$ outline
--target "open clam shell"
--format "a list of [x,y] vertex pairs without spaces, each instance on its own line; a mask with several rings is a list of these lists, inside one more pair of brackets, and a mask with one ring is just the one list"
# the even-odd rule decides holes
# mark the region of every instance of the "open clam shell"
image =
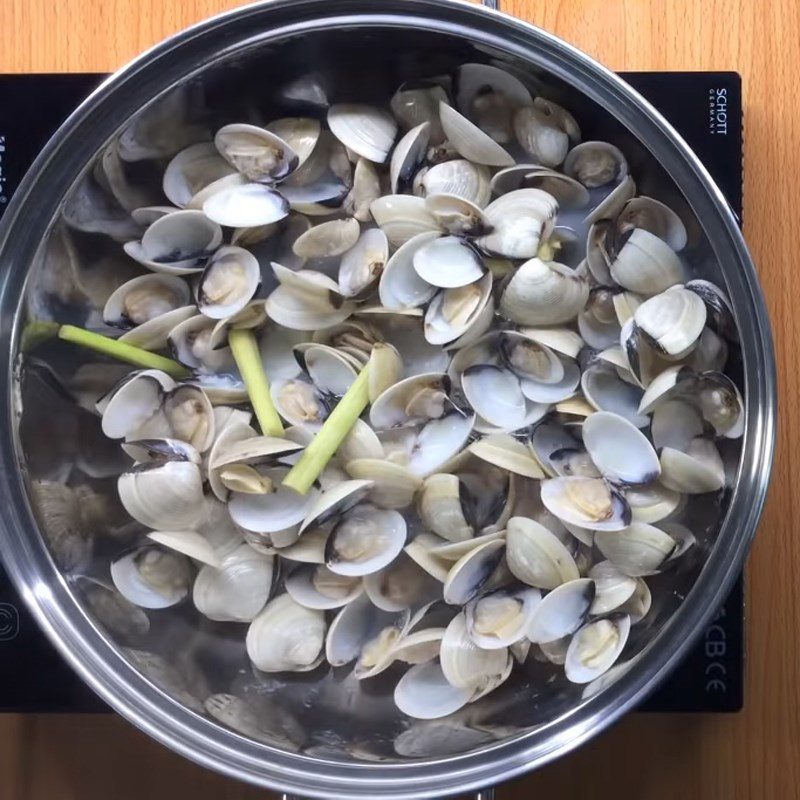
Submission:
[[497,198],[484,209],[484,215],[493,231],[476,239],[476,245],[487,254],[514,259],[531,259],[537,255],[541,242],[548,237],[553,225],[558,209],[557,201],[550,195],[539,189],[529,188],[512,191]]
[[458,153],[464,158],[474,163],[490,166],[511,166],[515,161],[504,148],[466,117],[444,102],[440,102],[439,109],[440,120],[447,139]]
[[379,508],[368,503],[362,503],[347,511],[333,529],[326,543],[326,566],[334,573],[346,576],[363,576],[382,570],[396,558],[406,544],[407,527],[404,518],[397,511]]
[[364,577],[364,589],[374,605],[386,611],[398,611],[421,608],[427,604],[441,597],[441,584],[404,552],[389,565]]
[[223,158],[250,181],[257,183],[273,183],[284,179],[299,166],[300,160],[299,156],[287,142],[274,132],[257,126],[241,123],[234,123],[221,127],[215,137],[214,144]]
[[368,229],[361,234],[357,241],[342,257],[339,267],[338,277],[339,289],[344,297],[358,298],[369,292],[382,273],[389,259],[389,246],[387,236],[379,229]]
[[487,591],[469,602],[465,608],[465,619],[467,631],[472,641],[479,647],[485,649],[497,649],[509,646],[519,641],[527,635],[534,610],[542,598],[539,589],[528,587],[504,588]]
[[587,141],[577,145],[570,150],[564,161],[563,167],[565,174],[578,180],[581,184],[589,189],[594,189],[612,184],[618,184],[627,176],[628,166],[626,158],[618,148],[606,142],[596,141]]
[[[200,191],[218,180],[234,173],[234,169],[230,165],[220,154],[212,142],[201,142],[189,146],[175,155],[167,165],[162,182],[162,187],[165,195],[173,205],[182,208],[188,207],[192,199]],[[149,215],[148,224],[156,220]]]
[[522,582],[541,589],[553,589],[562,584],[580,577],[574,558],[557,536],[536,521],[523,517],[513,517],[507,522],[506,543],[506,560],[513,575]]
[[638,307],[634,314],[634,324],[656,351],[667,357],[681,357],[695,345],[706,323],[706,307],[700,298],[692,291],[676,286],[647,300]]
[[277,222],[289,215],[289,203],[282,194],[269,187],[259,183],[246,183],[224,188],[208,197],[202,204],[202,212],[210,220],[220,225],[233,228],[250,228]]
[[632,229],[610,266],[610,273],[614,281],[625,289],[650,297],[664,291],[670,287],[681,283],[683,279],[683,269],[680,260],[672,248],[657,236],[641,228]]
[[447,716],[457,711],[469,702],[474,692],[471,687],[464,689],[453,686],[446,678],[438,659],[412,666],[398,682],[393,695],[395,704],[401,712],[412,718],[421,719],[436,719]]
[[400,247],[422,233],[441,233],[441,229],[437,221],[427,209],[424,198],[406,195],[385,195],[373,201],[370,207],[370,211],[376,223],[386,235],[390,243],[396,247]]
[[600,411],[589,416],[582,427],[582,433],[584,444],[595,465],[606,478],[616,483],[628,485],[639,485],[652,482],[659,477],[661,470],[657,454],[648,440],[637,427],[621,416],[608,412]]
[[443,594],[445,602],[454,605],[463,605],[476,596],[492,577],[495,572],[502,563],[505,549],[505,542],[501,539],[494,538],[470,549],[451,566],[444,584]]
[[593,580],[585,578],[578,578],[563,583],[545,595],[533,610],[527,629],[527,636],[534,643],[541,644],[559,641],[573,634],[583,624],[589,613],[596,594],[596,586]]
[[111,562],[111,577],[117,591],[127,600],[140,608],[151,609],[161,609],[170,607],[182,601],[188,594],[191,583],[192,571],[189,560],[181,554],[152,545],[139,548]]
[[176,310],[186,306],[190,298],[189,286],[178,276],[154,273],[131,279],[114,291],[107,300],[103,310],[103,319],[106,324],[124,329],[135,328]]
[[349,103],[333,104],[328,111],[327,120],[330,130],[342,144],[360,156],[377,163],[384,163],[393,145],[397,131],[397,124],[391,115],[382,109],[364,104]]
[[232,246],[225,246],[218,249],[205,268],[197,284],[197,302],[199,310],[206,316],[216,319],[223,319],[231,317],[242,311],[252,299],[258,290],[261,280],[260,266],[256,258],[248,251],[240,247]]
[[607,482],[599,478],[577,477],[560,477],[541,482],[541,499],[546,509],[566,523],[590,530],[606,530],[619,531],[627,527],[631,520],[631,510],[624,497]]
[[605,557],[623,573],[632,577],[641,577],[657,573],[665,562],[675,550],[676,542],[669,534],[654,526],[633,521],[629,527],[619,532],[599,531],[595,534],[595,544]]
[[285,579],[286,591],[294,600],[305,607],[326,610],[338,608],[346,605],[360,595],[364,588],[361,578],[337,575],[323,564],[300,564]]
[[565,672],[568,679],[573,683],[584,684],[595,680],[610,669],[621,654],[627,642],[630,626],[630,617],[626,614],[613,614],[606,617],[591,620],[573,635],[566,655]]

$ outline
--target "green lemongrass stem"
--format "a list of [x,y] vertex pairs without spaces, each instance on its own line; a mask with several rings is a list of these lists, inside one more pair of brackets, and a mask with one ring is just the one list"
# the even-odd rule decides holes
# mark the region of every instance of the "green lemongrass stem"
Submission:
[[229,332],[228,343],[242,377],[251,403],[263,435],[281,437],[284,431],[281,419],[273,403],[267,376],[264,370],[257,341],[253,329],[233,329]]
[[305,449],[297,462],[283,480],[283,485],[305,495],[325,468],[368,404],[369,400],[368,364],[361,371],[314,438]]
[[116,359],[143,368],[160,370],[177,379],[190,377],[190,371],[184,366],[176,361],[129,344],[71,325],[62,325],[58,330],[58,337],[62,340],[87,348]]

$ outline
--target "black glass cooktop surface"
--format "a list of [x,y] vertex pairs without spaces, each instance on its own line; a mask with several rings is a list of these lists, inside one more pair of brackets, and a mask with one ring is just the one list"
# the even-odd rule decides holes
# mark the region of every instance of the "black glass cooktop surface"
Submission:
[[[659,109],[690,144],[719,185],[740,220],[742,209],[742,118],[740,77],[735,73],[623,73],[623,77]],[[0,711],[45,712],[77,712],[109,710],[78,678],[45,639],[0,566]],[[92,74],[0,75],[0,215],[31,162],[56,128],[105,76]],[[744,642],[743,586],[741,578],[698,644],[659,691],[646,702],[641,710],[672,712],[726,712],[739,710],[743,704]]]

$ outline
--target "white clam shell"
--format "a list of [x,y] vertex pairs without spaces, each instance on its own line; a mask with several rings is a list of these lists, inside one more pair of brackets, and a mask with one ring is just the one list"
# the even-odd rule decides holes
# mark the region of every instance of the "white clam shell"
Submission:
[[123,284],[110,295],[103,309],[103,320],[107,324],[122,328],[134,328],[187,305],[190,299],[190,294],[188,284],[178,276],[155,273],[133,278]]
[[443,594],[445,602],[454,605],[463,605],[476,596],[490,579],[502,562],[506,543],[501,539],[494,538],[488,541],[483,541],[470,549],[451,566],[444,584]]
[[498,197],[487,206],[484,211],[485,218],[493,228],[492,232],[476,239],[476,245],[487,254],[515,259],[530,259],[535,257],[542,241],[546,239],[553,225],[558,209],[558,204],[552,196],[541,190],[532,188],[513,191]]
[[662,473],[661,482],[669,489],[687,494],[699,494],[718,491],[724,488],[726,482],[724,466],[719,452],[714,442],[698,436],[690,443],[685,452],[666,447],[659,453]]
[[333,105],[329,108],[327,118],[329,128],[341,143],[359,155],[377,163],[384,163],[393,145],[397,130],[397,124],[391,115],[382,109],[364,104],[343,103]]
[[216,133],[214,143],[221,156],[249,180],[255,182],[271,183],[285,178],[299,166],[299,156],[287,142],[274,132],[254,125],[239,123],[222,126]]
[[195,606],[204,616],[216,621],[251,622],[265,606],[271,589],[273,573],[273,558],[257,552],[246,543],[222,558],[218,567],[205,565],[198,574],[193,587],[193,599]]
[[631,517],[630,508],[624,498],[602,479],[585,477],[556,477],[541,483],[541,496],[542,502],[547,510],[566,523],[591,530],[607,530],[620,531],[629,525]]
[[246,645],[248,656],[256,668],[264,672],[309,671],[319,664],[323,655],[326,626],[324,611],[305,608],[297,603],[286,593],[272,599],[250,625],[246,637]]
[[484,208],[489,202],[491,197],[490,178],[490,171],[486,166],[473,163],[465,159],[456,159],[431,166],[420,180],[422,196],[428,196],[442,194],[460,197],[475,204],[478,208]]
[[596,590],[595,596],[590,609],[593,615],[606,614],[619,608],[632,598],[637,588],[637,580],[627,575],[610,561],[594,563],[587,576],[594,581]]
[[579,578],[565,582],[545,595],[533,611],[528,627],[527,636],[534,643],[541,644],[559,641],[575,632],[584,622],[595,598],[596,590],[594,581],[586,578]]
[[634,522],[627,528],[619,532],[599,531],[595,534],[595,545],[606,558],[623,573],[632,577],[640,577],[653,574],[659,571],[663,564],[675,550],[677,542],[668,534],[654,526],[643,523]]
[[706,306],[697,294],[684,288],[675,287],[647,300],[638,307],[634,314],[634,322],[638,329],[644,333],[656,348],[667,356],[680,356],[696,343],[706,323]]
[[289,215],[289,204],[283,196],[273,189],[258,183],[250,183],[225,189],[213,194],[203,202],[202,209],[207,218],[221,225],[233,228],[255,227],[279,221]]
[[619,415],[604,411],[600,411],[588,417],[582,428],[582,434],[585,447],[599,470],[609,480],[623,484],[636,485],[649,483],[659,477],[661,470],[657,454],[648,440],[637,427]]
[[477,252],[455,236],[446,236],[434,240],[422,246],[413,256],[412,261],[414,269],[422,280],[433,286],[444,288],[454,288],[464,286],[480,279],[484,273],[482,262]]
[[332,257],[341,255],[352,248],[358,240],[360,233],[360,226],[358,221],[353,218],[347,218],[324,222],[312,227],[296,239],[292,248],[295,255],[307,259]]
[[476,645],[484,649],[496,649],[511,646],[526,636],[534,610],[541,599],[541,593],[538,589],[527,587],[512,589],[500,589],[482,594],[468,603],[465,609],[465,618],[468,634]]
[[370,290],[374,283],[381,275],[389,259],[389,249],[388,240],[385,233],[378,228],[366,230],[361,234],[357,241],[342,257],[339,267],[338,277],[339,289],[344,297],[357,297]]
[[257,291],[261,281],[261,270],[257,259],[248,251],[238,246],[225,246],[218,249],[204,270],[199,280],[197,291],[198,307],[203,314],[214,319],[225,319],[241,312],[253,298]]
[[625,614],[613,614],[607,617],[603,617],[590,621],[574,634],[566,654],[565,671],[568,680],[574,683],[583,684],[596,680],[599,676],[608,671],[619,657],[626,644],[630,628],[630,618]]
[[489,166],[510,166],[515,162],[507,151],[468,119],[446,103],[440,101],[439,112],[440,120],[446,136],[450,143],[462,157],[472,162]]
[[195,531],[153,531],[148,534],[148,538],[156,543],[208,565],[215,567],[220,567],[220,558],[211,543],[201,534]]
[[302,564],[291,572],[285,579],[285,587],[288,594],[297,602],[305,607],[325,610],[339,608],[348,604],[362,593],[364,588],[361,578],[340,576],[332,572],[323,564]]
[[611,264],[610,270],[613,280],[626,289],[649,297],[664,291],[670,287],[681,283],[683,279],[683,268],[679,258],[668,244],[658,237],[638,227],[632,231],[629,237]]
[[423,198],[406,195],[385,195],[373,201],[370,206],[370,211],[376,223],[384,232],[392,245],[399,247],[420,234],[432,232],[441,233],[441,228],[436,220],[427,209]]
[[191,581],[191,569],[188,559],[181,555],[155,546],[151,546],[138,549],[112,562],[110,569],[111,577],[117,591],[127,600],[140,608],[153,609],[161,609],[173,606],[187,596]]
[[447,716],[457,711],[469,702],[473,694],[472,688],[462,689],[452,686],[447,679],[438,660],[412,666],[398,682],[394,691],[394,702],[400,711],[410,717],[418,719],[436,719]]
[[164,193],[173,205],[182,208],[187,207],[195,195],[201,190],[218,180],[232,174],[234,170],[220,154],[212,142],[201,142],[185,148],[172,158],[165,170],[162,183]]
[[431,299],[437,288],[421,277],[414,267],[414,258],[416,254],[439,237],[439,232],[428,231],[417,234],[402,244],[387,262],[380,279],[379,288],[380,301],[385,308],[392,310],[399,310],[423,305]]
[[535,520],[523,517],[513,517],[508,520],[506,532],[506,560],[513,575],[519,580],[531,586],[543,589],[553,589],[562,584],[580,577],[574,558],[556,535]]

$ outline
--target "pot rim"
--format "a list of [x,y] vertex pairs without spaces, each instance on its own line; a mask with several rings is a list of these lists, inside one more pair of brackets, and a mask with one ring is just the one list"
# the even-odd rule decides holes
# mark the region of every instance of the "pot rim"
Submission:
[[[371,7],[363,0],[337,0],[334,15],[325,0],[269,0],[212,17],[156,45],[106,80],[64,123],[25,176],[0,224],[0,259],[8,266],[0,280],[0,356],[8,390],[0,395],[0,500],[7,511],[0,523],[0,554],[16,587],[47,636],[82,678],[113,708],[151,736],[205,767],[270,789],[326,798],[391,797],[397,800],[463,792],[501,782],[562,756],[605,728],[637,704],[676,666],[710,619],[736,579],[756,529],[768,487],[776,433],[776,385],[774,355],[766,309],[755,270],[731,209],[708,173],[670,124],[625,82],[574,47],[525,22],[461,0],[383,0],[380,13],[363,13]],[[716,544],[689,595],[624,678],[594,698],[536,730],[463,754],[410,763],[343,763],[282,751],[244,738],[181,706],[139,673],[119,653],[76,602],[49,555],[42,537],[29,536],[35,524],[18,461],[19,444],[13,395],[21,310],[19,302],[31,259],[64,194],[105,139],[136,110],[181,79],[244,50],[297,32],[336,25],[402,27],[423,21],[425,27],[509,53],[548,70],[593,99],[625,125],[668,170],[700,221],[720,263],[737,265],[724,274],[741,333],[748,413],[737,480]]]

